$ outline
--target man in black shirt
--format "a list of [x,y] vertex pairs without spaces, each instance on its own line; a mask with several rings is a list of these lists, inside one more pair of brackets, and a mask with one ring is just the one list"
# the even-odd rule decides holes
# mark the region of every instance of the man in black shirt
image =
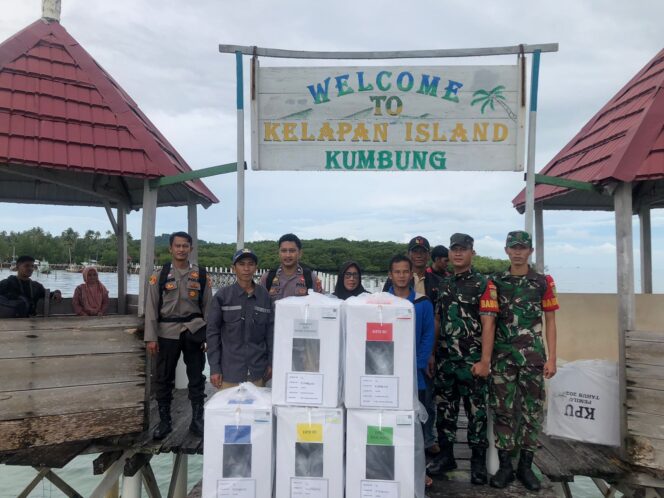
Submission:
[[[17,258],[17,274],[0,281],[0,312],[2,317],[7,318],[21,318],[35,315],[37,302],[41,299],[45,298],[45,289],[41,283],[30,280],[34,269],[34,263],[35,259],[31,256],[24,255]],[[63,299],[61,293],[58,289],[50,293],[49,298],[59,302]]]

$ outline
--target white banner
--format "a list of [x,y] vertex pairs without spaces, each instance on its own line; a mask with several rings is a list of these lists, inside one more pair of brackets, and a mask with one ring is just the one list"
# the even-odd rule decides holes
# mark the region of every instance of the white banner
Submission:
[[520,66],[461,66],[393,67],[380,66],[293,68],[278,67],[260,68],[256,65],[256,96],[252,103],[252,168],[260,170],[389,171],[451,170],[462,171],[492,170],[517,171],[524,169],[525,106],[521,106]]

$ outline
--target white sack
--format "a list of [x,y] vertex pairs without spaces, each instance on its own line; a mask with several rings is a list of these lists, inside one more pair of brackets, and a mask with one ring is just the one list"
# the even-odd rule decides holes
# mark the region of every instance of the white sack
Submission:
[[342,300],[313,293],[302,297],[291,297],[279,300],[275,304],[275,318],[273,356],[272,400],[274,405],[284,405],[338,407],[342,400],[342,340],[340,308]]
[[552,436],[567,438],[587,442],[615,446],[620,446],[619,411],[619,384],[617,363],[604,360],[584,360],[571,362],[559,367],[556,375],[549,381],[547,395],[548,401],[545,434]]
[[205,404],[205,424],[202,498],[225,498],[230,497],[259,498],[272,496],[273,462],[273,447],[271,394],[269,389],[257,387],[250,383],[244,383],[239,386],[219,391]]

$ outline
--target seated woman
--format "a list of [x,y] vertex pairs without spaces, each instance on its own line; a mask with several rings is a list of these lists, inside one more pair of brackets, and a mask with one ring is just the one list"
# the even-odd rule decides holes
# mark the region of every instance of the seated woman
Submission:
[[363,293],[367,292],[362,285],[361,280],[361,270],[358,263],[354,261],[349,261],[343,264],[339,272],[335,288],[333,295],[344,300],[352,296],[357,296]]
[[72,302],[72,306],[76,314],[80,316],[102,316],[106,314],[109,304],[108,289],[99,281],[97,270],[93,267],[85,267],[82,272],[84,283],[79,285],[75,290]]

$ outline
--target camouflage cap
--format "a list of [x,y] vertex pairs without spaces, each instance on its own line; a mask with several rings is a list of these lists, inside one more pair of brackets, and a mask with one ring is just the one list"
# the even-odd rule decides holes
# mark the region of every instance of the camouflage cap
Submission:
[[427,251],[431,250],[430,249],[430,246],[429,241],[425,238],[421,236],[417,236],[413,238],[409,242],[408,246],[408,250],[410,251],[418,247],[421,247]]
[[244,258],[250,258],[254,260],[254,262],[258,263],[258,259],[255,253],[249,248],[244,248],[235,252],[235,253],[232,259],[232,264],[234,265],[240,260]]
[[517,245],[522,245],[528,247],[532,247],[532,239],[529,233],[525,231],[520,230],[509,232],[506,239],[506,247],[513,247]]
[[470,235],[461,233],[456,233],[451,236],[450,241],[450,250],[455,246],[460,246],[466,248],[472,248],[474,243],[474,239]]

